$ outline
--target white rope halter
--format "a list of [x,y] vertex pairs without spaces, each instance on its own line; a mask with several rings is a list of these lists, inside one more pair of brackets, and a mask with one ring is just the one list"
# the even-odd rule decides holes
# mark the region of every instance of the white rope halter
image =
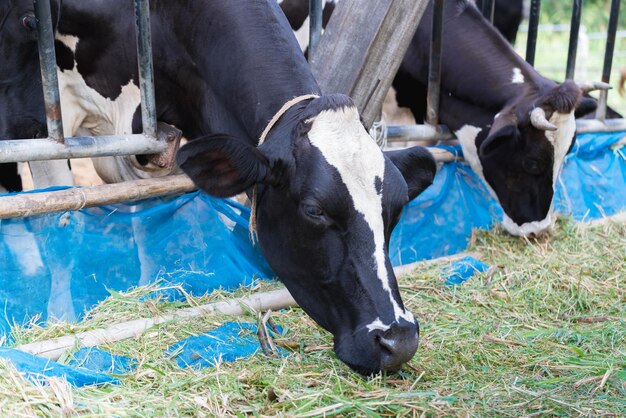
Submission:
[[[308,94],[295,97],[287,102],[276,112],[263,131],[260,137],[257,147],[262,145],[270,131],[282,116],[293,106],[305,100],[318,98],[320,96],[313,94]],[[257,191],[257,186],[255,185],[253,189],[253,193],[251,201],[251,209],[249,223],[249,231],[250,239],[253,245],[257,242],[256,219]]]

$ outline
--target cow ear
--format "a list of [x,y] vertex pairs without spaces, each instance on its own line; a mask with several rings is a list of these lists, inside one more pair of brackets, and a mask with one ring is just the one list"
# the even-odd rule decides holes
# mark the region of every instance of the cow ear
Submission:
[[592,97],[583,96],[579,102],[576,108],[575,113],[575,118],[580,118],[585,116],[597,110],[597,100]]
[[276,170],[266,157],[255,147],[230,136],[221,134],[202,137],[189,142],[178,150],[176,160],[178,165],[194,182],[201,189],[213,196],[222,198],[236,195],[243,192],[257,183],[270,184],[274,183],[275,177],[271,174]]
[[414,199],[424,190],[432,184],[436,171],[436,164],[432,155],[426,148],[417,146],[406,149],[390,151],[386,151],[385,154],[398,169],[402,175],[408,187],[408,192],[409,200]]
[[516,125],[507,125],[492,133],[479,145],[479,157],[486,157],[505,146],[514,143],[521,135]]

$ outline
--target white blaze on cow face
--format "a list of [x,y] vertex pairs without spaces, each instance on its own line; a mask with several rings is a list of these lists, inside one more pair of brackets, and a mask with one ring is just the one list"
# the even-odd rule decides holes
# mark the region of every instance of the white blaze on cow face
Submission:
[[520,68],[515,67],[514,69],[513,67],[513,73],[512,78],[511,80],[513,84],[520,84],[524,83],[525,79]]
[[[374,250],[372,256],[376,274],[389,298],[392,305],[396,322],[402,318],[414,324],[415,320],[412,314],[401,307],[399,302],[393,296],[386,265],[384,224],[382,214],[382,190],[377,190],[376,184],[384,184],[385,162],[384,155],[369,135],[361,123],[357,109],[352,106],[343,108],[323,111],[312,119],[312,124],[308,136],[310,143],[319,150],[328,163],[337,170],[350,195],[356,211],[363,216],[374,237]],[[372,325],[381,321],[377,319]]]

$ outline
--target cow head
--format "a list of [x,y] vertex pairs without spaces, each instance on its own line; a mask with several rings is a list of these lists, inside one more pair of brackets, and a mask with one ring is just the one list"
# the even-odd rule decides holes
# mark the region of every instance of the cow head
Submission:
[[39,63],[37,43],[36,20],[34,14],[32,1],[19,1],[0,0],[0,138],[34,138],[47,136]]
[[574,113],[581,96],[581,90],[574,82],[568,81],[541,94],[532,90],[520,96],[497,114],[487,135],[479,137],[480,128],[467,125],[456,132],[464,151],[464,156],[476,173],[483,178],[491,192],[501,205],[504,212],[503,226],[510,234],[524,236],[543,233],[552,227],[551,204],[558,176],[566,154],[572,147],[576,129]]
[[234,138],[218,135],[197,139],[182,147],[177,158],[179,165],[201,189],[216,197],[229,197],[256,186],[257,226],[259,244],[268,262],[303,309],[319,324],[333,334],[335,350],[339,358],[355,370],[364,374],[397,369],[414,355],[418,344],[418,325],[414,317],[403,305],[388,254],[388,240],[405,204],[432,183],[436,165],[429,153],[420,147],[384,154],[369,137],[352,102],[346,95],[322,96],[286,113],[272,130],[266,142],[258,148]]

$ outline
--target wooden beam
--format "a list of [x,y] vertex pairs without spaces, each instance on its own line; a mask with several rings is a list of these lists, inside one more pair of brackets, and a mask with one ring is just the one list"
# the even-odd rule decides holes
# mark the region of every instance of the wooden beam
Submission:
[[428,0],[380,0],[363,2],[362,0],[342,0],[337,5],[322,37],[316,53],[312,58],[311,65],[314,74],[324,93],[343,93],[352,97],[360,112],[365,124],[369,128],[374,121],[378,119],[384,98],[398,69],[427,5]]
[[86,207],[92,207],[168,195],[185,193],[197,189],[192,181],[185,175],[178,175],[158,178],[137,180],[120,183],[90,187],[72,188],[48,192],[23,193],[0,197],[0,219],[8,218],[23,217],[53,212],[61,212],[69,210],[79,210]]

